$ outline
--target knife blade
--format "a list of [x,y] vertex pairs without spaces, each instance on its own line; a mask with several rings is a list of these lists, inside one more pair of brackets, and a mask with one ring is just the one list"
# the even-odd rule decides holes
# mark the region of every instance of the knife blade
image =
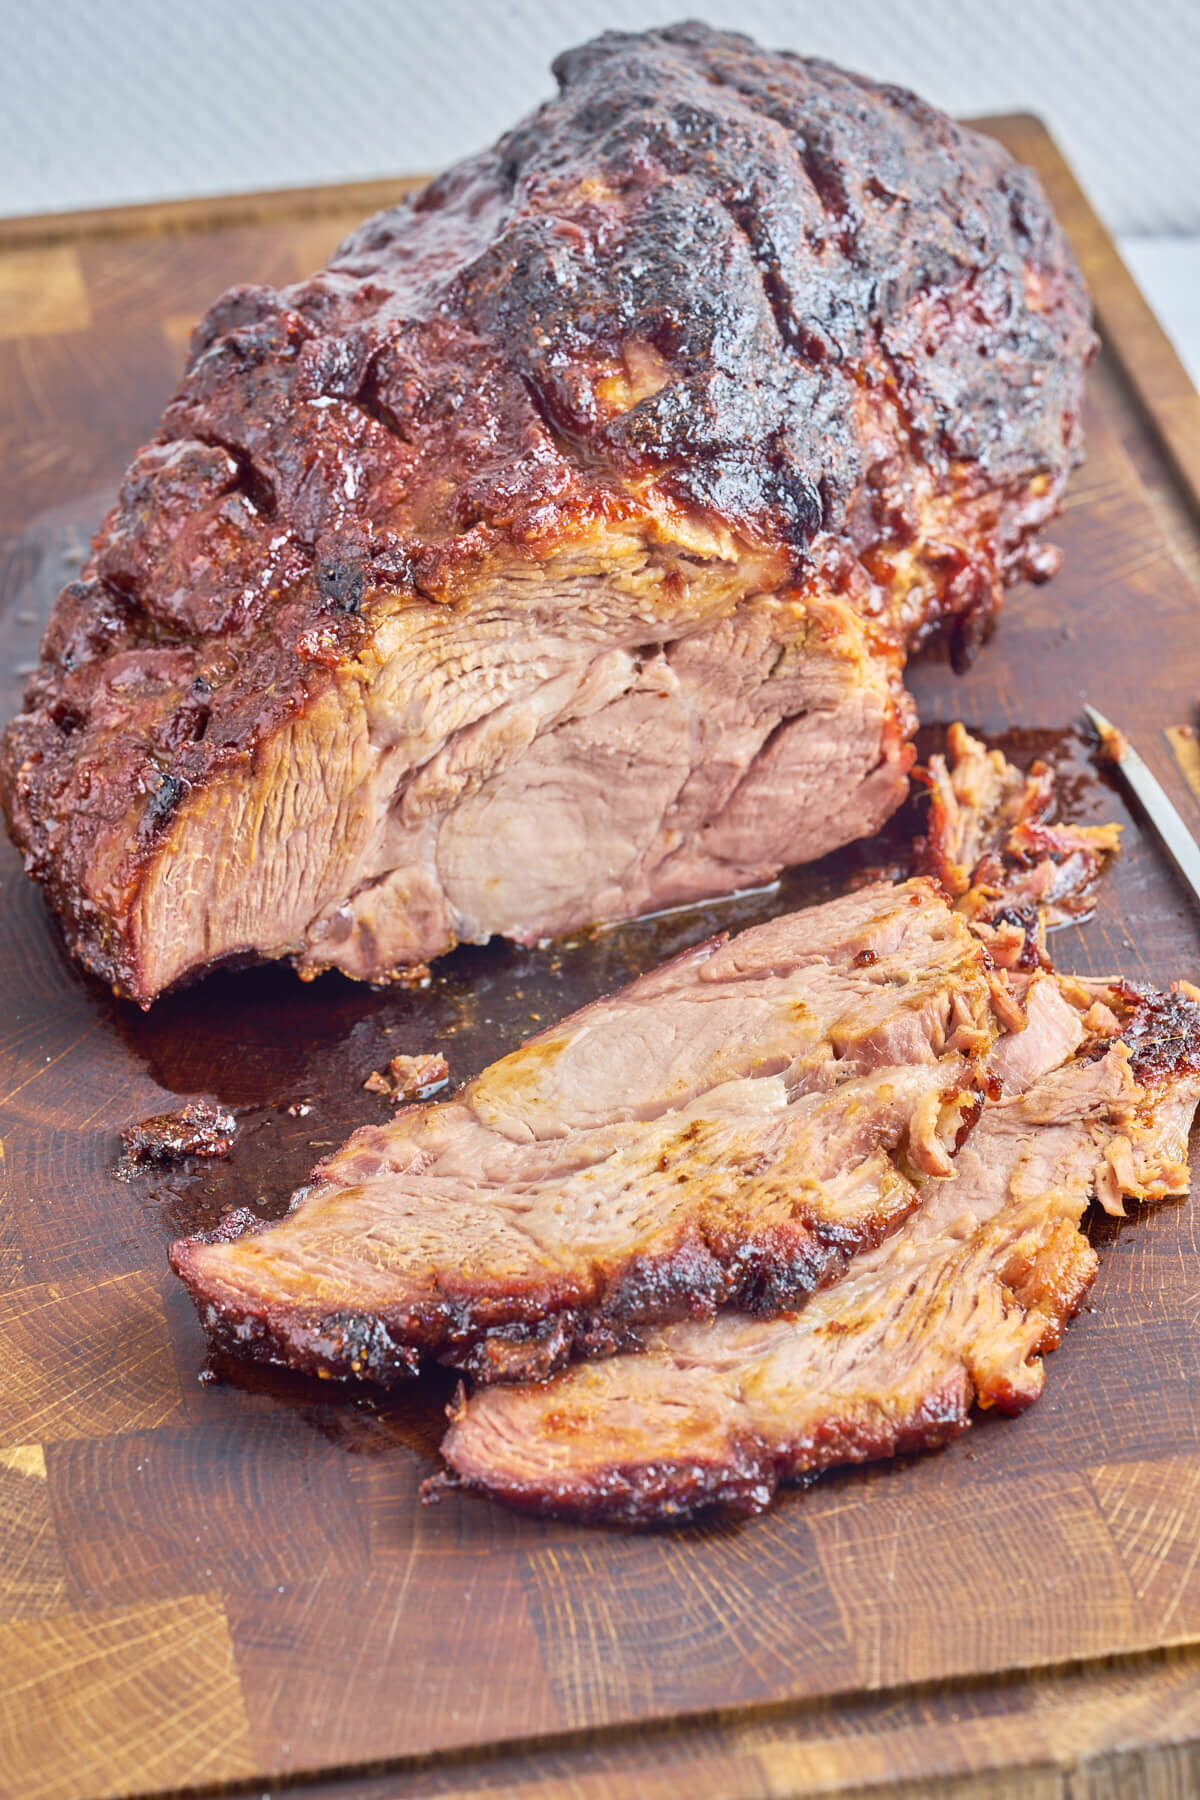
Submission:
[[1200,846],[1158,780],[1122,732],[1090,704],[1085,703],[1084,710],[1097,734],[1104,754],[1117,768],[1123,780],[1140,804],[1179,874],[1190,888],[1195,899],[1200,904]]

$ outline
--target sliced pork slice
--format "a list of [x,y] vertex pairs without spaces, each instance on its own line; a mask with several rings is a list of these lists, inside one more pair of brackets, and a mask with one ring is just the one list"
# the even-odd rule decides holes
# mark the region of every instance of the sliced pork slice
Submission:
[[232,1239],[176,1243],[171,1255],[217,1345],[302,1369],[390,1380],[435,1357],[487,1381],[547,1373],[577,1353],[611,1353],[653,1321],[709,1316],[729,1304],[771,1315],[843,1272],[853,1254],[880,1241],[918,1205],[921,1177],[949,1174],[953,1151],[980,1107],[979,1083],[995,1034],[989,959],[932,881],[879,885],[702,946],[534,1038],[443,1103],[405,1110],[389,1126],[364,1128],[318,1170],[283,1221]]
[[1186,988],[1167,996],[1116,984],[1104,994],[1042,977],[1028,996],[1037,1031],[1005,1041],[1020,1054],[1004,1068],[1005,1096],[987,1106],[947,1182],[926,1181],[924,1202],[885,1243],[860,1257],[842,1281],[810,1299],[798,1316],[765,1321],[727,1313],[711,1325],[674,1325],[646,1334],[645,1353],[579,1366],[543,1385],[483,1391],[461,1402],[443,1448],[454,1482],[531,1513],[642,1523],[683,1518],[714,1504],[752,1513],[768,1505],[777,1485],[827,1468],[942,1444],[968,1425],[973,1404],[1018,1413],[1042,1392],[1044,1352],[1055,1348],[1093,1278],[1097,1259],[1079,1225],[1090,1196],[1119,1207],[1121,1193],[1147,1200],[1187,1191],[1187,1134],[1200,1092],[1200,994]]

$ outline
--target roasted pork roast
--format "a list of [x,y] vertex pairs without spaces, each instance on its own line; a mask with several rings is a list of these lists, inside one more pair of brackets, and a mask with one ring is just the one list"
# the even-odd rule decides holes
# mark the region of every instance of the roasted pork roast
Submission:
[[[1042,1354],[1055,1347],[1097,1269],[1081,1220],[1090,1199],[1119,1214],[1126,1195],[1145,1201],[1188,1191],[1187,1139],[1200,1092],[1200,992],[1057,974],[1040,955],[999,969],[986,947],[997,927],[953,906],[934,880],[882,883],[701,945],[526,1042],[443,1103],[409,1107],[385,1127],[365,1126],[321,1166],[274,1225],[237,1213],[209,1236],[181,1240],[171,1251],[215,1349],[304,1371],[390,1383],[436,1361],[465,1371],[474,1390],[457,1401],[435,1494],[456,1484],[533,1512],[641,1524],[688,1517],[709,1507],[760,1511],[779,1484],[832,1466],[941,1444],[965,1428],[975,1405],[1019,1412],[1042,1390]],[[1011,767],[994,758],[973,787],[959,759],[963,830],[981,837],[996,783],[1020,815]],[[1062,827],[1064,860],[1088,883],[1094,870]]]
[[83,963],[138,1002],[222,960],[290,956],[303,974],[331,966],[374,980],[414,967],[458,941],[541,936],[754,884],[875,829],[903,796],[914,716],[900,679],[907,653],[943,626],[960,662],[983,636],[1006,582],[1051,572],[1054,554],[1038,540],[1078,452],[1083,373],[1093,342],[1081,279],[1033,175],[911,94],[694,24],[635,35],[609,34],[558,59],[560,94],[490,148],[362,226],[315,277],[287,289],[235,288],[204,319],[158,435],[136,458],[83,572],[59,597],[21,715],[7,728],[0,779],[9,827]]

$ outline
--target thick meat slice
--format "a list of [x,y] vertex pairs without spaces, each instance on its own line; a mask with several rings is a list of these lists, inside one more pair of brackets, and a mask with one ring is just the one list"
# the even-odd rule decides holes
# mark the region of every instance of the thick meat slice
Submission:
[[283,290],[237,288],[213,306],[156,439],[137,456],[82,575],[60,595],[23,708],[3,740],[0,787],[10,828],[84,964],[145,1005],[170,985],[228,958],[291,956],[304,974],[332,965],[373,981],[497,932],[522,941],[751,883],[873,830],[903,797],[914,717],[900,680],[908,650],[944,624],[959,662],[980,639],[1008,581],[1049,573],[1054,556],[1038,541],[1078,453],[1083,371],[1093,343],[1081,280],[1032,174],[907,93],[693,24],[633,36],[610,34],[559,59],[560,94],[498,143],[362,227],[313,279]]
[[[777,1485],[829,1467],[939,1445],[966,1427],[973,1403],[1015,1413],[1037,1398],[1044,1380],[1042,1355],[1055,1347],[1093,1278],[1097,1260],[1079,1225],[1092,1194],[1118,1206],[1121,1192],[1145,1199],[1187,1191],[1187,1134],[1200,1092],[1200,996],[1192,990],[1168,996],[1118,988],[1093,1001],[1084,1020],[1047,991],[1053,978],[1040,977],[1038,1057],[1025,1068],[1007,1067],[1005,1096],[987,1106],[949,1181],[928,1183],[925,1201],[888,1241],[859,1258],[841,1282],[810,1299],[798,1316],[766,1322],[728,1313],[708,1326],[676,1325],[647,1334],[645,1353],[577,1367],[541,1386],[487,1390],[461,1403],[443,1449],[455,1481],[530,1512],[641,1523],[681,1518],[715,1503],[751,1513],[767,1506]],[[1069,1054],[1091,1022],[1106,1027]]]
[[770,1315],[839,1274],[855,1252],[892,1232],[917,1203],[920,1175],[948,1173],[955,1144],[980,1107],[976,1079],[994,1038],[987,956],[930,881],[880,885],[704,945],[534,1038],[472,1081],[451,1101],[408,1110],[387,1126],[362,1129],[320,1169],[283,1221],[247,1236],[175,1244],[171,1256],[218,1345],[297,1367],[390,1380],[434,1356],[488,1381],[544,1373],[575,1352],[610,1353],[636,1329],[661,1319],[708,1316],[731,1303]]

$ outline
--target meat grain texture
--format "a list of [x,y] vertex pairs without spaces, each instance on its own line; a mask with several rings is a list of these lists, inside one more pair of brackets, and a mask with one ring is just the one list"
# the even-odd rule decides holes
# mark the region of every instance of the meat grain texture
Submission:
[[1193,988],[1166,995],[1116,984],[1074,982],[1043,973],[1027,989],[1028,1025],[999,1043],[994,1066],[1001,1090],[961,1150],[950,1179],[926,1181],[923,1202],[883,1244],[859,1257],[838,1285],[812,1297],[797,1315],[766,1322],[730,1313],[705,1326],[674,1325],[646,1334],[641,1353],[580,1366],[538,1386],[482,1390],[461,1401],[443,1449],[454,1484],[489,1494],[525,1512],[641,1524],[680,1520],[712,1506],[752,1514],[768,1505],[779,1483],[807,1478],[835,1464],[864,1461],[944,1444],[969,1425],[973,1405],[1020,1413],[1043,1389],[1045,1352],[1055,1349],[1097,1271],[1097,1257],[1080,1227],[1090,1198],[1120,1213],[1123,1194],[1146,1200],[1187,1192],[1187,1136],[1200,1092],[1200,995]]
[[21,714],[6,731],[0,780],[9,827],[83,963],[138,1002],[225,959],[290,956],[304,975],[331,966],[374,980],[416,967],[458,941],[538,937],[754,884],[876,828],[903,796],[914,719],[901,679],[907,654],[943,626],[961,663],[985,634],[1006,582],[1050,573],[1054,556],[1040,541],[1077,454],[1084,369],[1094,344],[1081,279],[1032,173],[908,93],[694,24],[599,39],[558,59],[559,95],[487,150],[360,228],[315,277],[288,289],[233,289],[196,329],[188,370],[96,538],[90,563],[59,597]]
[[311,1371],[391,1381],[437,1359],[486,1382],[545,1376],[574,1356],[612,1354],[658,1320],[708,1317],[730,1305],[768,1317],[839,1276],[855,1255],[894,1232],[918,1203],[922,1176],[948,1174],[956,1145],[979,1112],[985,1063],[995,1035],[988,956],[930,880],[880,885],[700,946],[526,1042],[443,1103],[408,1109],[385,1127],[364,1127],[318,1169],[278,1224],[235,1219],[214,1241],[182,1240],[171,1251],[214,1343],[235,1353]]
[[[1187,1139],[1200,1092],[1200,992],[1183,982],[1166,994],[1120,980],[1070,978],[1038,965],[998,970],[969,917],[928,877],[880,885],[698,947],[527,1042],[447,1100],[353,1134],[273,1226],[235,1215],[214,1236],[180,1241],[171,1252],[216,1348],[313,1372],[391,1382],[435,1360],[464,1370],[476,1388],[458,1401],[444,1450],[449,1472],[429,1492],[459,1485],[535,1513],[649,1525],[707,1510],[761,1511],[779,1485],[829,1467],[942,1444],[968,1426],[975,1405],[1018,1413],[1042,1391],[1043,1363],[1090,1286],[1098,1262],[1081,1225],[1090,1200],[1120,1214],[1125,1196],[1147,1201],[1188,1191]],[[997,794],[1019,821],[1025,781],[992,761],[959,796],[961,841],[987,845]],[[1083,883],[1095,872],[1068,834],[1057,845]],[[1070,891],[1046,880],[1047,906],[1070,905]]]

